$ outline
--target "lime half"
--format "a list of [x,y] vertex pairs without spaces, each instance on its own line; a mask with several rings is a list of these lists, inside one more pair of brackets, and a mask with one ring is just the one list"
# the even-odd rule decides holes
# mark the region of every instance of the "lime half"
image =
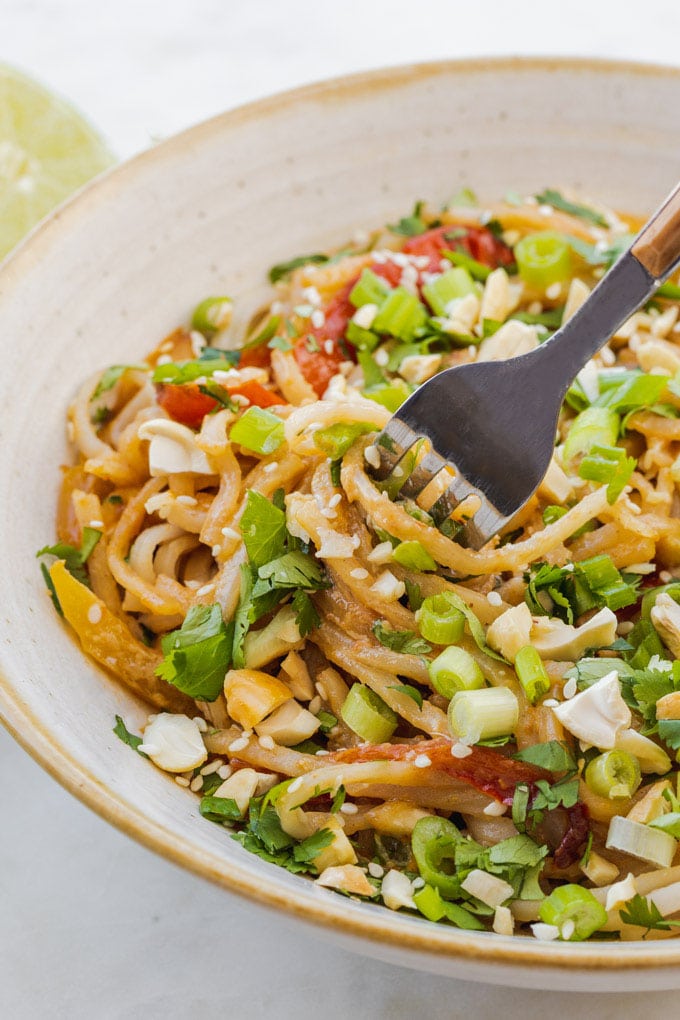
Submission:
[[102,139],[86,120],[69,104],[26,76],[7,66],[0,65],[0,258],[4,257],[27,232],[53,208],[79,187],[114,161]]

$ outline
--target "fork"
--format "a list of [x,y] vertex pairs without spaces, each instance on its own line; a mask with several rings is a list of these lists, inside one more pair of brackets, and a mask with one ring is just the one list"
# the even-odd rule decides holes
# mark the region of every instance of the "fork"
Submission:
[[[558,416],[568,387],[589,359],[600,350],[626,319],[643,304],[680,263],[680,183],[573,315],[551,338],[528,353],[507,360],[471,363],[445,370],[421,385],[391,418],[375,442],[379,457],[370,469],[375,480],[393,479],[400,495],[415,499],[436,479],[449,483],[428,510],[438,528],[451,535],[451,513],[461,519],[455,538],[462,544],[478,550],[519,512],[539,486],[549,466],[555,445]],[[416,460],[416,466],[410,473],[403,468]],[[406,475],[406,482],[399,488],[398,477]]]

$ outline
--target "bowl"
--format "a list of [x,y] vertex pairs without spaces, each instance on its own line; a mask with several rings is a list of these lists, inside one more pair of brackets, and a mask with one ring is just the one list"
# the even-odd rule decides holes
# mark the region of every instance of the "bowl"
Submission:
[[0,326],[4,343],[1,394],[0,491],[4,494],[0,586],[0,713],[11,732],[52,775],[99,814],[145,845],[231,891],[298,918],[352,949],[413,967],[473,979],[531,987],[635,990],[680,987],[680,942],[564,944],[457,930],[339,896],[248,854],[220,829],[199,817],[195,797],[125,747],[111,732],[116,713],[133,727],[145,720],[145,707],[85,658],[50,606],[35,560],[35,551],[51,539],[60,465],[68,458],[63,412],[80,379],[112,362],[132,361],[188,315],[196,300],[208,293],[230,293],[246,311],[264,298],[267,266],[296,254],[339,245],[361,228],[394,220],[409,211],[415,199],[443,200],[465,183],[491,199],[511,188],[528,193],[548,185],[567,187],[637,213],[649,210],[677,180],[680,72],[657,67],[575,60],[481,60],[411,66],[348,77],[285,93],[224,114],[171,139],[101,177],[43,223],[0,270]]

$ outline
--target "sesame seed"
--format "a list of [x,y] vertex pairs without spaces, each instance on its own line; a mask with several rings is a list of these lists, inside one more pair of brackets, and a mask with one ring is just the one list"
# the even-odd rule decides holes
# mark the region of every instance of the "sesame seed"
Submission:
[[321,682],[315,684],[316,691],[323,700],[327,700],[327,693],[325,688]]
[[334,508],[326,507],[322,509],[321,508],[320,513],[324,518],[329,519],[333,519],[337,517],[337,512]]
[[563,940],[567,941],[571,938],[574,933],[575,929],[575,922],[570,919],[565,921],[560,930],[560,933]]
[[388,352],[383,349],[378,349],[374,354],[374,359],[376,363],[379,367],[384,367],[388,364],[389,358]]
[[554,210],[552,206],[548,204],[542,204],[538,206],[538,211],[540,215],[548,217],[552,215]]
[[297,791],[301,786],[303,781],[302,777],[297,777],[288,787],[288,792],[293,793]]
[[329,503],[329,507],[332,508],[336,507],[341,501],[342,497],[342,493],[336,493],[330,498]]
[[95,519],[90,521],[88,526],[93,529],[101,529],[104,527],[103,520]]
[[189,780],[183,776],[177,775],[179,776],[175,776],[175,782],[182,787],[188,788],[190,784]]
[[368,863],[368,873],[373,877],[377,879],[382,878],[385,872],[383,867],[378,863],[372,861]]
[[204,766],[200,770],[200,774],[205,777],[214,773],[218,772],[219,768],[224,764],[221,759],[216,759],[215,761],[211,762]]
[[489,591],[486,596],[488,602],[491,606],[498,607],[502,605],[502,599],[499,593],[495,591]]
[[558,283],[552,283],[546,290],[546,297],[551,300],[555,300],[560,296],[561,290],[561,285]]
[[330,754],[329,750],[324,749],[320,749],[315,752],[315,756],[326,756]]
[[419,754],[415,759],[414,763],[415,767],[420,768],[425,768],[430,767],[432,763],[430,758],[425,754]]
[[483,813],[487,816],[492,817],[502,816],[506,811],[506,805],[497,801],[492,801],[483,809]]
[[192,507],[197,505],[197,500],[193,497],[189,495],[181,495],[176,497],[176,503],[183,505]]
[[235,754],[240,751],[245,749],[248,745],[248,739],[243,737],[237,739],[230,744],[228,748],[229,753]]
[[87,613],[88,621],[94,625],[98,624],[102,618],[102,611],[101,606],[97,603],[92,603],[89,608]]
[[364,455],[365,459],[369,465],[376,469],[380,467],[381,460],[379,451],[373,444],[365,448]]
[[333,354],[334,350],[334,345],[332,340],[329,339],[325,341],[323,345],[325,353],[329,354],[329,355]]
[[215,588],[215,584],[206,584],[200,588],[196,591],[196,595],[200,597],[207,595],[213,592]]
[[219,556],[222,551],[222,546],[219,544],[217,544],[212,547],[212,553],[213,557],[215,557]]
[[265,749],[270,750],[274,749],[275,744],[273,738],[268,735],[263,735],[258,738],[258,742],[261,747]]
[[277,470],[278,465],[276,462],[272,462],[265,465],[263,469],[265,473],[272,473]]
[[356,804],[350,803],[344,803],[340,809],[341,812],[349,815],[358,813],[358,808]]
[[630,621],[623,621],[617,625],[616,631],[619,636],[625,636],[631,633],[634,628],[634,624]]
[[217,771],[217,775],[223,780],[228,779],[232,774],[233,770],[230,765],[224,764],[219,767]]
[[193,792],[197,792],[202,789],[203,783],[203,776],[200,774],[192,780],[190,784],[190,788]]
[[[226,538],[230,539],[235,540],[240,538],[239,534],[233,529],[229,527],[223,527],[221,530],[221,534]],[[269,465],[266,466],[269,467]]]
[[322,706],[322,702],[321,697],[317,695],[308,703],[308,709],[313,715],[317,715],[320,710]]
[[456,758],[462,759],[472,754],[472,749],[467,745],[461,742],[457,742],[452,745],[451,750],[451,755]]
[[556,699],[546,699],[543,703],[544,707],[554,708],[558,707],[559,703]]
[[172,363],[172,357],[167,354],[162,354],[157,358],[156,362],[157,366],[159,366]]
[[[310,318],[313,327],[319,329],[325,324],[325,314],[319,309],[315,309],[312,313]],[[325,341],[324,347],[328,353],[332,353],[333,343],[332,341]],[[331,351],[328,351],[327,345],[330,343],[331,347]]]
[[369,576],[369,572],[363,567],[358,567],[350,571],[350,575],[353,579],[360,580],[364,580]]
[[419,876],[412,880],[412,887],[414,891],[416,891],[424,887],[426,883],[422,877]]
[[249,739],[253,736],[253,730],[251,729],[244,729],[242,735],[244,738]]
[[576,693],[577,687],[577,682],[575,677],[571,677],[565,684],[563,688],[563,695],[565,699],[570,699],[574,697]]
[[193,720],[197,726],[200,732],[207,732],[208,726],[206,720],[199,716],[193,718]]
[[668,570],[664,570],[659,573],[659,580],[664,584],[669,583],[673,580],[673,576]]
[[302,294],[303,298],[311,304],[318,306],[321,304],[321,294],[315,286],[308,286],[303,289]]

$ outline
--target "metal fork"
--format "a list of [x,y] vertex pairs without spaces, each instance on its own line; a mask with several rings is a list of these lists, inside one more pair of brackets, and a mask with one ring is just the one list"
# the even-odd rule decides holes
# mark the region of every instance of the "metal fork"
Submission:
[[[455,510],[460,520],[455,540],[477,550],[512,519],[531,497],[547,472],[554,449],[558,416],[568,387],[584,365],[680,264],[680,183],[639,233],[629,248],[595,287],[580,309],[548,340],[529,353],[508,360],[472,363],[445,370],[420,386],[396,412],[375,442],[381,462],[371,470],[378,482],[390,478],[397,483],[400,473],[408,477],[398,494],[415,499],[432,481],[444,470],[451,479],[429,510],[437,526],[451,534],[451,515]],[[409,475],[403,458],[413,458],[415,444],[424,439],[427,450]]]

